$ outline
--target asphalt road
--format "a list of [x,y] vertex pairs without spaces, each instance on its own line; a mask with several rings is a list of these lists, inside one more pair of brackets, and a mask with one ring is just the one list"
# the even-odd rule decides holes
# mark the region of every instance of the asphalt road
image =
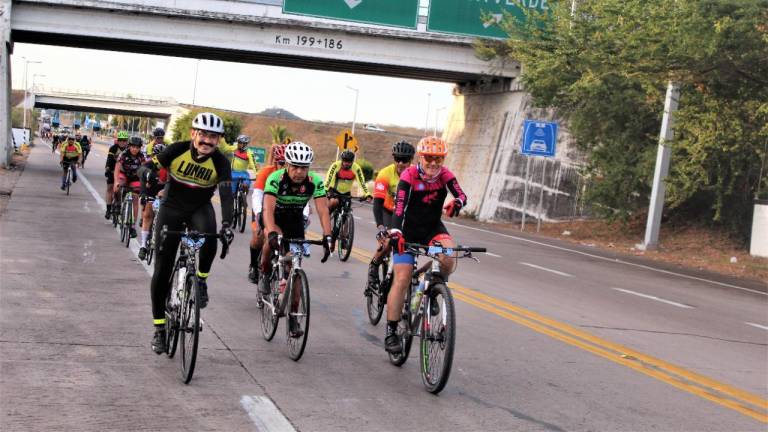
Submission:
[[[0,224],[0,430],[304,430],[477,430],[612,431],[616,430],[765,431],[768,423],[768,297],[763,284],[711,281],[700,275],[683,275],[573,249],[569,246],[467,226],[448,225],[453,235],[462,244],[487,247],[493,255],[480,255],[480,263],[463,260],[451,282],[457,302],[457,350],[449,386],[437,397],[423,391],[414,349],[403,368],[390,366],[382,346],[384,327],[367,324],[362,293],[374,232],[369,206],[356,207],[356,250],[348,262],[319,263],[319,248],[303,266],[310,277],[312,316],[309,340],[303,359],[294,363],[287,356],[283,323],[272,343],[262,339],[255,302],[255,286],[246,281],[248,235],[237,234],[230,257],[216,261],[209,281],[211,302],[203,314],[205,324],[195,377],[188,386],[179,381],[178,360],[152,354],[149,347],[152,332],[148,270],[136,260],[135,251],[119,245],[117,232],[103,219],[103,208],[90,189],[104,196],[103,164],[106,145],[96,144],[84,171],[86,179],[75,184],[68,198],[57,188],[60,172],[48,147],[36,145]],[[320,229],[315,219],[309,231]]]

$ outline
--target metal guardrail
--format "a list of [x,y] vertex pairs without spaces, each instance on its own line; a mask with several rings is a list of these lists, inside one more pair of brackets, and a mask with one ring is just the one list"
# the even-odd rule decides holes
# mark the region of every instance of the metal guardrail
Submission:
[[89,97],[124,102],[140,103],[150,105],[177,105],[177,101],[169,97],[161,97],[146,95],[126,93],[104,92],[100,92],[78,89],[69,89],[45,87],[38,85],[31,88],[31,93],[38,95],[45,95],[71,97]]

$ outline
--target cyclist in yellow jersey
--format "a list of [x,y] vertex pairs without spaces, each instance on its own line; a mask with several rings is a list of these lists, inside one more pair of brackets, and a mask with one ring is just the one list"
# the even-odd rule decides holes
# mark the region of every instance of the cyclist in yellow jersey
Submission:
[[154,144],[165,144],[164,139],[165,134],[165,130],[160,127],[156,127],[152,133],[153,139],[147,143],[144,153],[151,158],[155,154],[154,149]]
[[332,164],[327,173],[325,180],[325,187],[328,192],[329,202],[329,211],[332,213],[339,203],[338,195],[350,196],[353,182],[356,181],[360,184],[364,197],[370,202],[373,198],[366,185],[362,170],[358,164],[354,162],[355,157],[355,153],[349,150],[345,150],[340,154],[340,159]]
[[221,140],[218,146],[219,150],[226,155],[231,158],[231,163],[232,181],[231,186],[234,195],[240,183],[244,183],[249,189],[252,178],[258,170],[258,164],[256,163],[252,153],[247,149],[251,139],[246,135],[239,135],[236,140],[236,144],[227,144],[225,140]]
[[395,195],[400,178],[400,174],[411,165],[415,152],[414,146],[406,141],[399,141],[392,146],[393,163],[380,170],[375,180],[374,189],[373,212],[378,231],[376,237],[380,244],[369,265],[368,282],[368,288],[379,283],[378,267],[381,262],[381,258],[389,254],[391,248],[387,239],[387,230],[391,228],[395,199]]
[[59,147],[60,153],[60,163],[63,169],[63,172],[61,184],[61,190],[65,190],[65,182],[67,169],[70,165],[72,168],[72,181],[77,182],[77,166],[82,163],[82,150],[80,144],[76,142],[74,137],[70,135]]

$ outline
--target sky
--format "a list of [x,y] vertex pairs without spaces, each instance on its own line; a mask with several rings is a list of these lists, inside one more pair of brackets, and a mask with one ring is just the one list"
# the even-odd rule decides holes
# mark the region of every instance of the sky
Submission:
[[429,128],[433,129],[437,117],[438,129],[442,128],[453,100],[452,92],[453,84],[405,79],[206,60],[200,60],[196,91],[195,80],[196,59],[16,43],[12,57],[12,84],[14,89],[23,89],[25,61],[42,61],[27,65],[27,87],[31,88],[33,83],[44,87],[173,98],[180,103],[193,103],[199,105],[239,111],[257,113],[267,108],[276,107],[283,108],[306,120],[353,122],[356,92],[346,87],[359,89],[357,124],[395,125],[424,128],[429,114]]

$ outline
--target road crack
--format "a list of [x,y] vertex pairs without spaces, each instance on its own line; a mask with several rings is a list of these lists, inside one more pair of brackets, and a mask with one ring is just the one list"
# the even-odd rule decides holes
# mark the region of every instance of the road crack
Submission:
[[764,343],[753,342],[729,339],[697,334],[680,332],[674,332],[651,330],[626,328],[590,325],[582,325],[579,327],[625,331],[631,331],[647,333],[662,334],[671,335],[688,336],[708,339],[726,342],[760,346],[768,346],[768,344]]

